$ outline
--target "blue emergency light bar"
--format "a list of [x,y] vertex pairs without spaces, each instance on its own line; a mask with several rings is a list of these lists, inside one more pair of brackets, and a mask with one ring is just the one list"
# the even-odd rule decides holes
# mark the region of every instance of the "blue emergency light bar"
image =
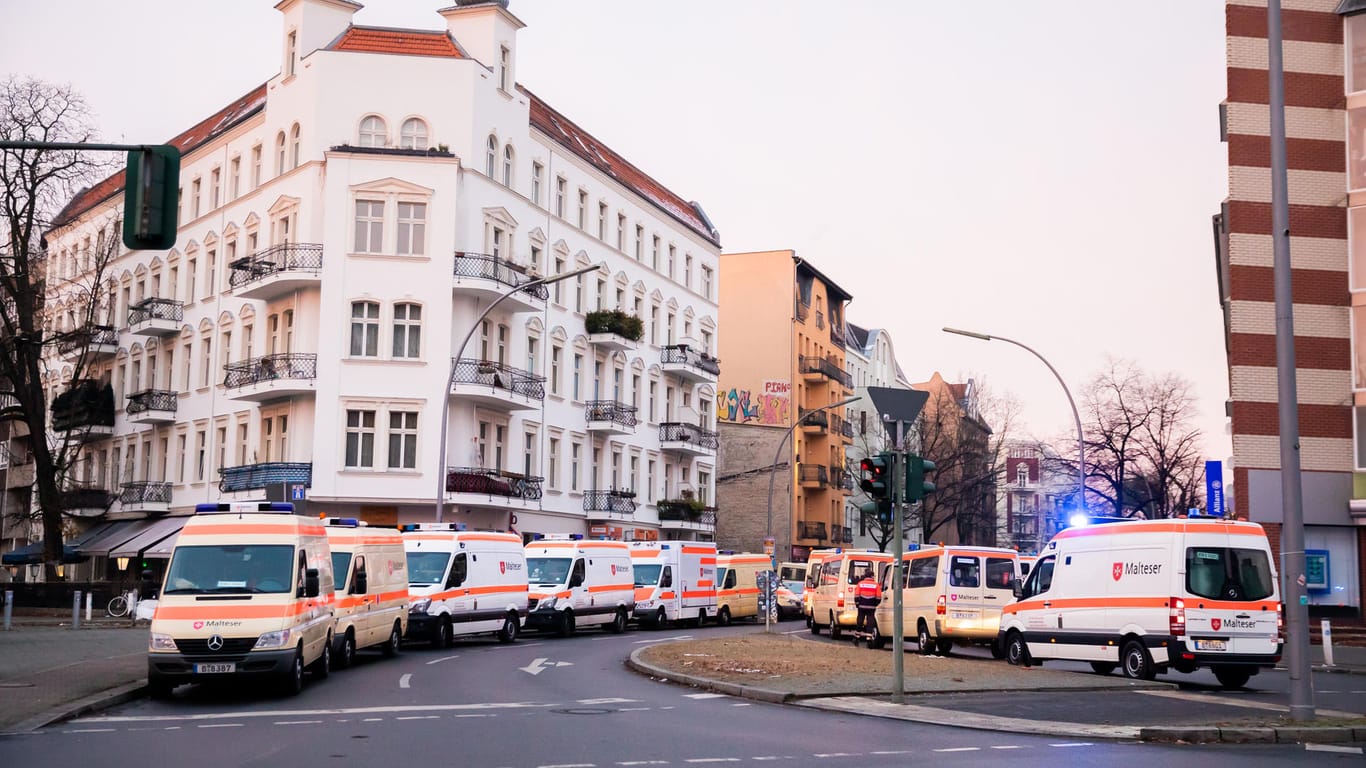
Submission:
[[334,518],[336,517],[327,519],[328,524],[334,526],[359,527],[361,522],[355,518]]
[[292,514],[295,510],[293,504],[285,502],[258,501],[260,502],[203,503],[197,504],[195,510],[196,514],[203,513],[239,513],[262,512],[288,512]]

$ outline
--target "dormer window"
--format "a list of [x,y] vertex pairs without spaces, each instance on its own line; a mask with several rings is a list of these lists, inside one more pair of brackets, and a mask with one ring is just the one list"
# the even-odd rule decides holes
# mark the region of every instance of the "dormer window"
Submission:
[[500,47],[499,88],[505,92],[509,91],[510,79],[510,49],[506,46]]
[[426,123],[418,118],[409,118],[402,124],[400,139],[400,148],[407,149],[428,150],[428,132]]
[[359,135],[359,147],[384,147],[387,140],[387,127],[383,118],[375,115],[364,117],[360,124]]
[[297,50],[297,32],[292,31],[287,36],[286,59],[286,76],[290,77],[294,76],[296,72]]

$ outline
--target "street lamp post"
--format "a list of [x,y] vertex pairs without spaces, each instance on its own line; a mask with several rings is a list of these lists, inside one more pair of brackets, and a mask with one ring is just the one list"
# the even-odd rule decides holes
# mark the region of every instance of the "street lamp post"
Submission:
[[534,279],[510,289],[488,305],[472,323],[452,358],[441,399],[442,407],[439,453],[438,480],[435,521],[441,523],[444,513],[447,473],[446,469],[450,392],[457,365],[463,354],[465,349],[480,323],[497,305],[517,292],[538,286],[555,283],[593,271],[602,269],[604,265],[592,265],[566,273]]
[[[776,574],[777,568],[777,550],[773,527],[773,500],[774,482],[780,456],[784,447],[797,427],[803,423],[813,414],[848,405],[862,398],[856,396],[831,404],[806,411],[799,418],[795,419],[782,438],[776,450],[770,472],[770,480],[767,499],[767,515],[766,536],[775,543],[774,551],[771,555],[771,560]],[[771,631],[770,617],[772,613],[772,609],[765,611],[765,631]]]
[[1078,496],[1079,512],[1085,512],[1085,492],[1086,486],[1084,438],[1079,412],[1066,384],[1055,368],[1041,355],[1033,349],[1020,342],[999,336],[952,328],[944,327],[943,332],[960,335],[987,341],[998,340],[1021,347],[1032,354],[1047,366],[1062,387],[1071,407],[1075,422],[1077,435],[1078,467]]

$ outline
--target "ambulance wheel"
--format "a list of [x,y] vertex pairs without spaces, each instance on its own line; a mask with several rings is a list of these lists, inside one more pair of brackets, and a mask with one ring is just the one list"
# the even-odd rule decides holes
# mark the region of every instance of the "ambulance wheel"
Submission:
[[832,640],[837,640],[841,639],[842,631],[837,619],[832,611],[829,618],[829,635]]
[[162,676],[153,674],[149,675],[147,688],[149,697],[154,700],[160,700],[170,698],[175,687],[174,683]]
[[994,659],[1000,660],[1005,658],[1005,646],[999,638],[990,642],[990,650],[991,654]]
[[438,649],[442,649],[450,647],[452,643],[452,629],[449,618],[443,616],[437,623],[433,631],[432,647]]
[[949,656],[953,647],[953,643],[952,639],[943,638],[936,640],[936,649],[939,655],[944,656]]
[[870,635],[867,642],[868,648],[876,650],[880,650],[885,644],[886,637],[882,636],[878,627],[874,625],[869,634]]
[[933,653],[934,647],[934,642],[929,633],[927,625],[922,619],[918,624],[917,631],[917,641],[921,655],[929,655]]
[[666,610],[661,606],[657,611],[651,623],[652,628],[657,629],[662,629],[666,627],[667,623],[667,615]]
[[1222,686],[1229,689],[1236,689],[1244,687],[1251,677],[1253,672],[1243,667],[1225,667],[1215,669],[1214,674]]
[[297,649],[289,671],[285,673],[280,682],[281,693],[290,696],[295,696],[302,692],[304,685],[304,675],[305,669],[302,646],[301,644]]
[[502,629],[497,634],[499,642],[506,644],[515,642],[518,636],[519,628],[519,623],[516,614],[510,613],[506,616]]
[[1108,662],[1091,662],[1090,665],[1095,673],[1101,675],[1109,675],[1117,668],[1117,664]]
[[604,626],[606,630],[615,634],[619,634],[626,631],[628,618],[623,608],[618,608],[611,623]]
[[356,650],[353,630],[348,629],[344,635],[339,654],[336,660],[336,666],[340,669],[348,668],[353,665]]
[[815,635],[819,635],[820,631],[820,625],[815,621],[813,616],[807,616],[806,622],[811,634]]
[[718,610],[716,617],[716,621],[719,626],[729,626],[731,623],[731,615],[728,607],[723,606]]
[[1013,666],[1031,666],[1033,662],[1030,656],[1027,645],[1019,631],[1012,631],[1007,635],[1005,653],[1007,662]]
[[1121,653],[1121,660],[1124,676],[1132,679],[1151,680],[1156,676],[1156,670],[1150,654],[1139,640],[1132,639],[1124,644]]
[[322,653],[315,661],[311,668],[312,675],[319,680],[327,678],[331,672],[331,657],[332,638],[330,633],[324,644]]
[[388,658],[396,657],[400,651],[402,635],[400,623],[396,621],[391,629],[391,632],[386,642],[381,648],[383,655]]
[[556,634],[561,637],[566,637],[574,635],[576,630],[575,621],[572,611],[565,610],[561,615]]

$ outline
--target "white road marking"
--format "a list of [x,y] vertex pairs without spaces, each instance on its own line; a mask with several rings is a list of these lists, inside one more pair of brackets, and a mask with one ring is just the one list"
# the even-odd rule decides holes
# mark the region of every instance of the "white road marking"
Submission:
[[819,753],[813,754],[813,757],[820,758],[854,757],[863,755],[860,753],[846,753],[840,752],[838,753]]
[[671,705],[672,706],[664,706],[659,708],[659,709],[664,710],[671,710],[675,708],[675,707]]
[[524,702],[485,702],[487,703],[383,706],[331,709],[268,711],[248,711],[175,715],[133,716],[115,716],[84,718],[73,723],[78,724],[128,722],[184,722],[261,717],[303,717],[324,715],[389,714],[411,712],[451,712],[479,710],[545,709],[556,705],[548,703]]
[[911,754],[912,750],[890,750],[886,751],[873,751],[868,754],[872,755],[887,756],[894,755]]
[[538,643],[497,645],[488,650],[518,650],[541,646],[545,644],[544,642],[536,642]]
[[1053,743],[1048,746],[1062,748],[1091,746],[1094,744],[1087,742],[1075,742],[1073,743]]
[[536,768],[595,768],[595,764],[591,763],[583,763],[581,764],[551,764],[539,766]]
[[617,762],[616,765],[627,766],[665,765],[670,764],[669,761],[661,760],[646,760],[644,761],[625,761]]
[[384,718],[380,718],[376,717],[377,718],[366,718],[362,719],[362,722],[379,722],[384,720]]
[[461,657],[458,655],[452,655],[446,657],[440,658],[426,662],[427,665],[432,665],[440,663],[446,661]]
[[457,718],[478,718],[493,717],[496,715],[480,713],[475,714],[458,714],[454,716]]
[[196,726],[199,728],[218,728],[239,727],[243,727],[244,724],[240,723],[229,723],[227,724],[203,724]]
[[702,758],[686,759],[685,762],[697,764],[704,763],[737,762],[739,762],[740,758],[730,757],[722,757],[718,758]]
[[693,636],[689,635],[678,636],[646,639],[644,640],[634,641],[633,644],[643,644],[654,643],[678,640],[692,639]]
[[750,703],[736,703],[731,705],[734,707],[748,707],[753,705]]
[[407,673],[402,675],[399,682],[399,687],[402,689],[407,689],[410,687],[411,673]]
[[112,732],[118,730],[113,728],[100,728],[98,729],[72,729],[64,732],[69,733],[89,733]]
[[1327,694],[1335,694],[1342,693],[1341,691],[1333,690],[1320,690],[1316,693]]
[[419,715],[415,716],[403,716],[397,717],[394,719],[402,721],[415,720],[440,719],[440,715]]
[[943,748],[931,750],[937,753],[949,753],[964,752],[979,751],[980,747],[961,747],[957,748]]
[[1355,694],[1366,694],[1366,690],[1353,690],[1348,693]]
[[319,724],[323,722],[322,720],[294,720],[292,721],[277,721],[272,724],[277,725],[291,725],[314,724]]
[[684,694],[683,697],[698,700],[722,698],[727,698],[727,694],[709,693],[700,693],[696,694]]
[[171,730],[180,730],[182,726],[170,726],[163,729],[168,731]]
[[995,746],[992,746],[991,749],[1002,750],[1008,750],[1019,749],[1023,748],[1019,745],[999,745]]
[[806,629],[798,630],[784,632],[781,634],[787,635],[791,635],[800,634],[810,631]]
[[637,703],[639,700],[623,698],[595,698],[591,699],[583,699],[577,700],[577,703],[585,705],[606,704],[633,703]]
[[644,711],[648,711],[652,709],[652,707],[632,707],[628,708],[621,708],[617,711],[623,712]]
[[1304,748],[1308,751],[1324,752],[1344,754],[1363,754],[1363,748],[1359,747],[1351,747],[1322,744],[1306,743]]

